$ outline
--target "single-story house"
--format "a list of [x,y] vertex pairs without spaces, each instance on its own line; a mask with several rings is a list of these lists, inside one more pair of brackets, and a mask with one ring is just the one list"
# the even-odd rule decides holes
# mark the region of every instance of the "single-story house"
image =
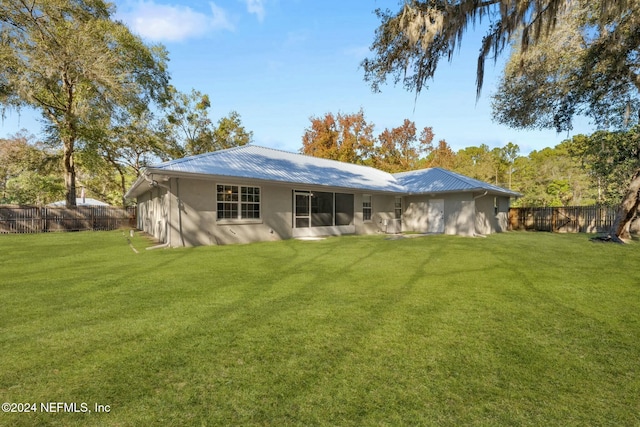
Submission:
[[411,232],[456,234],[470,236],[507,230],[510,197],[518,197],[518,193],[439,168],[433,168],[393,174],[370,167],[319,158],[253,145],[244,146],[178,159],[147,167],[124,197],[137,199],[137,227],[171,247],[239,243],[333,235]]

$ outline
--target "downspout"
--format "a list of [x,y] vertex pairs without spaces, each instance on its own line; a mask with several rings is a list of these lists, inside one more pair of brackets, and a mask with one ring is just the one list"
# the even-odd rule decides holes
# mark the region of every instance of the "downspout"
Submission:
[[473,197],[474,201],[477,199],[478,199],[487,195],[488,193],[488,191],[485,191],[484,193],[477,196],[475,196]]
[[179,178],[176,178],[176,197],[178,204],[177,208],[178,208],[179,233],[181,241],[182,247],[185,247],[182,225],[182,212],[183,206],[182,202],[180,198],[179,185]]

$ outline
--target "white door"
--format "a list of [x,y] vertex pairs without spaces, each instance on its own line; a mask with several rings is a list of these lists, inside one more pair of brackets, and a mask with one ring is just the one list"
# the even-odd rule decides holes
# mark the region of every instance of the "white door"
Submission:
[[432,233],[444,233],[444,199],[430,199],[428,202],[428,211],[427,209],[428,223],[427,232]]

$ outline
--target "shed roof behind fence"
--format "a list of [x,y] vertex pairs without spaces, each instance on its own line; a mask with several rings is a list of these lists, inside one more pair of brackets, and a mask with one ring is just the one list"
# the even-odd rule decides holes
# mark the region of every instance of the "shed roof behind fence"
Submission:
[[[92,198],[87,198],[78,197],[76,200],[76,206],[110,206],[109,204]],[[48,207],[66,207],[66,200],[61,201],[57,201],[46,205]]]

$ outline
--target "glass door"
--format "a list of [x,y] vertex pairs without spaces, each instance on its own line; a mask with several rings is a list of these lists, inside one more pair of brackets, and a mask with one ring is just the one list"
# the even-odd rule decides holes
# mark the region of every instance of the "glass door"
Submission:
[[311,207],[311,192],[302,192],[294,191],[294,228],[301,228],[310,227]]

